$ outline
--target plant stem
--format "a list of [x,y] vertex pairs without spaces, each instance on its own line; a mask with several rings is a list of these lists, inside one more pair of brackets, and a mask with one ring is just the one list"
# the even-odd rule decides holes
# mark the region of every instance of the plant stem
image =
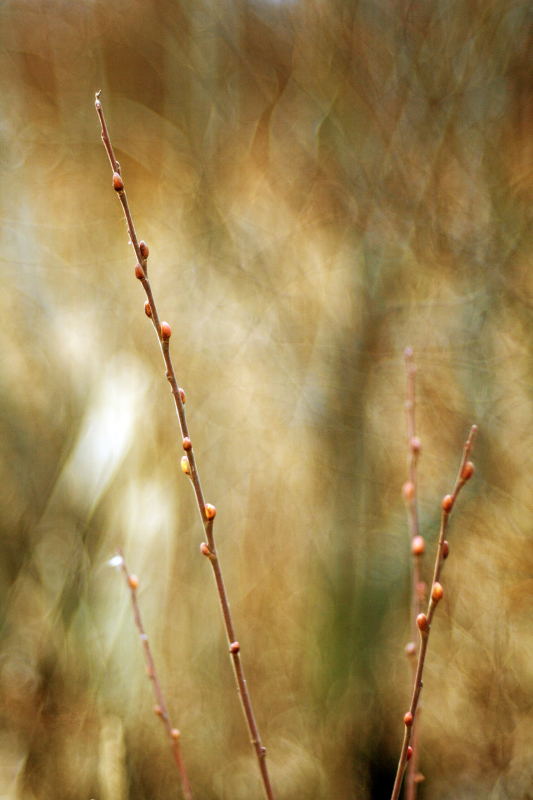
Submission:
[[147,275],[147,259],[148,251],[144,242],[139,243],[136,234],[128,203],[121,178],[120,166],[115,157],[108,133],[98,91],[95,104],[102,128],[102,139],[107,151],[113,172],[120,176],[120,181],[114,181],[114,185],[125,213],[129,235],[137,257],[136,277],[140,280],[145,290],[147,298],[146,312],[152,321],[159,339],[166,368],[166,377],[170,384],[176,407],[189,469],[188,473],[193,486],[200,514],[206,534],[208,550],[201,549],[211,562],[231,654],[238,690],[251,739],[257,758],[265,793],[268,800],[275,800],[266,760],[266,750],[262,745],[246,683],[240,655],[240,647],[236,639],[228,598],[214,540],[213,525],[215,510],[213,506],[206,506],[193,449],[190,440],[184,407],[184,396],[179,388],[169,350],[170,328],[167,323],[161,323]]
[[[437,584],[440,589],[439,579],[443,564],[446,557],[445,548],[445,536],[451,511],[460,490],[472,474],[473,468],[469,469],[468,456],[473,446],[474,438],[478,427],[474,425],[471,429],[469,437],[464,446],[463,454],[457,478],[451,495],[447,495],[443,500],[441,522],[438,546],[433,577],[432,589],[427,613],[423,627],[418,623],[421,639],[412,698],[409,710],[411,721],[415,720],[419,699],[423,684],[422,677],[432,621],[439,598],[434,597],[434,591]],[[405,768],[408,758],[408,750],[413,730],[412,725],[406,723],[403,743],[391,800],[398,800]]]
[[185,800],[193,800],[193,794],[181,753],[180,744],[180,732],[172,726],[156,670],[155,665],[148,638],[143,625],[137,598],[137,578],[130,574],[127,567],[122,549],[116,548],[121,560],[121,568],[125,576],[127,585],[130,591],[135,623],[138,629],[142,643],[147,669],[148,677],[152,680],[157,701],[156,712],[161,719],[166,729],[171,742],[173,755],[181,777]]

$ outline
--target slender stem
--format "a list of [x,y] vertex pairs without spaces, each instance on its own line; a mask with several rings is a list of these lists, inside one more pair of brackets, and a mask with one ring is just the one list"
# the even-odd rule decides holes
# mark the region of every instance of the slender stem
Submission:
[[[418,638],[417,618],[420,612],[421,599],[419,586],[423,553],[423,546],[416,547],[417,539],[419,535],[418,502],[418,479],[417,468],[420,449],[420,442],[416,434],[416,372],[412,348],[406,348],[405,353],[406,379],[406,401],[405,405],[406,415],[408,446],[408,474],[409,490],[406,494],[407,512],[412,554],[411,624],[412,628],[412,641],[416,647],[409,646],[407,651],[412,673],[412,685],[414,686],[416,675],[418,647]],[[412,741],[413,745],[413,753],[407,769],[407,800],[415,800],[417,786],[415,778],[418,771],[419,749],[419,723],[421,707],[419,707],[413,721]]]
[[[433,581],[428,610],[424,624],[419,627],[421,640],[412,698],[409,713],[411,721],[415,719],[420,695],[423,686],[422,677],[431,625],[435,610],[440,598],[435,595],[434,588],[438,583],[443,564],[447,554],[445,550],[445,536],[451,511],[461,488],[472,475],[473,469],[467,469],[472,465],[467,464],[469,454],[472,449],[477,426],[473,425],[469,437],[464,446],[462,458],[457,478],[451,495],[447,495],[443,500],[441,522],[438,546],[433,577]],[[391,800],[398,800],[405,768],[408,758],[408,750],[413,730],[412,723],[406,723],[403,742],[394,785]]]
[[172,726],[168,711],[157,674],[148,638],[143,625],[137,598],[137,578],[129,573],[121,547],[116,549],[121,559],[121,568],[125,576],[127,585],[130,592],[135,622],[140,635],[147,668],[148,677],[152,680],[157,701],[156,712],[163,722],[171,742],[173,755],[181,777],[185,800],[193,800],[193,794],[181,753],[180,744],[180,732]]
[[[245,678],[240,655],[240,646],[236,640],[233,622],[226,590],[214,540],[213,527],[214,507],[206,505],[196,463],[194,452],[191,445],[184,407],[184,400],[178,384],[169,349],[170,327],[165,323],[161,323],[147,274],[147,256],[143,255],[141,246],[138,242],[122,181],[115,187],[125,213],[129,235],[139,263],[135,273],[145,289],[147,300],[146,312],[151,319],[159,339],[166,368],[166,377],[170,383],[186,451],[188,464],[188,473],[192,483],[207,539],[207,551],[202,550],[209,558],[213,571],[228,640],[238,690],[251,739],[257,758],[265,793],[268,800],[275,800],[266,760],[266,750],[262,745]],[[108,133],[98,91],[95,104],[102,128],[102,138],[108,154],[113,171],[121,177],[120,166],[116,160]]]

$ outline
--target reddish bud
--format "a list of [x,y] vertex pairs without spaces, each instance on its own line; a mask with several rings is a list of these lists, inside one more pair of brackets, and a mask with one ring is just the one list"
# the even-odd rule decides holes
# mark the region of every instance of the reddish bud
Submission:
[[442,599],[443,595],[443,589],[440,583],[436,582],[435,582],[432,589],[432,595],[431,595],[434,602],[437,602]]
[[427,627],[427,619],[426,614],[422,613],[418,615],[417,620],[416,619],[417,626],[421,632],[425,631]]
[[405,500],[409,500],[413,499],[415,494],[415,485],[411,482],[407,482],[403,485],[402,492]]
[[189,437],[185,437],[183,440],[183,449],[187,451],[189,451],[192,449],[192,445],[191,441]]
[[412,714],[409,710],[404,716],[404,722],[406,726],[407,727],[411,727],[413,724],[413,716]]
[[443,498],[442,503],[442,507],[444,511],[449,513],[451,510],[453,506],[454,502],[454,497],[451,495],[447,495]]
[[207,503],[205,506],[205,512],[206,516],[209,520],[213,519],[216,515],[216,509],[214,505]]
[[408,762],[411,758],[413,754],[413,750],[411,746],[408,746],[406,755],[406,759]]
[[448,557],[449,553],[449,545],[447,541],[445,540],[443,543],[443,547],[442,556],[444,560]]
[[240,646],[239,642],[233,642],[230,646],[230,653],[235,654],[239,652],[240,650]]
[[119,173],[118,172],[114,172],[113,177],[113,188],[118,192],[122,191],[124,188],[124,184],[122,179]]
[[171,731],[171,736],[174,741],[177,741],[180,737],[180,732],[178,729],[174,728]]
[[410,447],[413,454],[417,454],[420,452],[421,448],[421,442],[418,436],[413,436],[410,442]]
[[208,556],[210,555],[210,551],[208,546],[205,542],[201,544],[200,549],[202,554],[207,557]]
[[410,642],[406,645],[405,649],[406,655],[409,657],[413,657],[416,655],[417,647],[415,643],[416,642]]
[[171,330],[170,326],[167,322],[163,321],[161,324],[161,333],[163,340],[167,340],[170,339],[171,335]]
[[137,264],[136,263],[135,270],[135,277],[139,280],[141,280],[145,278],[145,274],[143,269],[142,269],[141,265]]
[[159,705],[155,705],[154,708],[154,713],[159,716],[162,716],[163,712],[161,706]]
[[189,462],[187,456],[183,456],[181,460],[181,467],[183,471],[186,475],[190,475],[190,467]]
[[130,587],[132,590],[136,590],[138,587],[138,579],[136,575],[132,574],[128,576],[128,583]]
[[464,466],[461,473],[461,479],[466,482],[471,478],[474,473],[475,469],[474,464],[469,460]]
[[151,318],[152,316],[152,312],[149,301],[147,300],[146,299],[144,306],[145,313],[147,317]]
[[145,242],[142,240],[139,244],[139,249],[143,258],[147,258],[149,254],[149,249]]
[[181,400],[184,405],[186,401],[186,396],[184,391],[181,387],[179,390]]
[[422,536],[418,535],[413,538],[411,546],[412,554],[416,556],[421,556],[425,551],[425,542]]

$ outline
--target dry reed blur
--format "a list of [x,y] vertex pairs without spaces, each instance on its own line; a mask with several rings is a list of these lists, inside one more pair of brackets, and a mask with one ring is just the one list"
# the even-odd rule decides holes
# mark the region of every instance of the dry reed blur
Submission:
[[135,282],[116,279],[130,272],[115,198],[102,193],[108,174],[89,97],[102,86],[119,139],[116,144],[143,237],[157,244],[164,314],[189,357],[182,378],[192,409],[197,453],[210,467],[210,497],[222,520],[239,520],[218,533],[238,629],[245,638],[258,720],[281,798],[389,799],[401,740],[400,721],[409,701],[405,666],[397,656],[409,636],[410,569],[401,496],[405,458],[401,356],[408,341],[418,354],[418,433],[425,446],[419,524],[429,548],[437,541],[439,501],[453,479],[457,443],[473,418],[482,432],[476,445],[477,480],[462,499],[461,521],[446,569],[446,589],[427,659],[421,756],[430,779],[419,794],[426,800],[524,799],[531,793],[532,599],[532,274],[530,265],[533,182],[533,18],[529,5],[506,2],[284,2],[125,0],[74,3],[10,0],[2,5],[0,166],[2,178],[0,575],[0,794],[6,798],[119,800],[175,797],[175,776],[146,685],[125,589],[103,567],[119,543],[142,578],[140,598],[170,712],[187,734],[182,747],[192,783],[203,800],[260,797],[237,704],[223,699],[233,686],[210,581],[192,532],[197,519],[193,498],[176,489],[181,451],[167,436],[175,421],[140,316]]

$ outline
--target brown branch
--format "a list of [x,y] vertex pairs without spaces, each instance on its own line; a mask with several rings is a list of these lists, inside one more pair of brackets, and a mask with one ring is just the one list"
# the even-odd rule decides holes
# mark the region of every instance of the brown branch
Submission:
[[238,689],[252,744],[256,754],[266,796],[270,800],[275,800],[266,760],[266,750],[262,745],[246,683],[240,655],[240,647],[236,639],[229,603],[215,544],[213,526],[216,509],[205,501],[189,433],[184,408],[185,394],[179,387],[169,351],[169,341],[171,334],[171,329],[168,323],[160,321],[147,273],[148,248],[144,241],[138,242],[128,204],[119,165],[115,158],[108,133],[98,91],[95,104],[102,128],[102,138],[108,154],[113,172],[113,186],[118,195],[125,213],[129,235],[137,256],[135,275],[142,284],[146,294],[145,312],[152,321],[160,342],[166,369],[166,377],[170,384],[176,407],[183,439],[183,447],[187,454],[183,463],[184,469],[191,479],[207,540],[201,547],[202,553],[208,557],[212,567],[225,626]]
[[463,455],[458,474],[452,493],[444,497],[442,503],[442,511],[440,531],[430,599],[427,614],[420,614],[417,618],[417,626],[420,633],[420,648],[411,703],[409,710],[404,717],[405,730],[403,743],[391,800],[398,800],[405,768],[407,762],[412,756],[413,752],[410,743],[420,695],[423,685],[422,678],[432,620],[438,603],[442,599],[443,593],[442,587],[439,582],[440,575],[444,561],[447,557],[449,549],[445,537],[450,515],[459,492],[462,487],[473,474],[475,466],[467,459],[473,446],[474,438],[478,427],[474,425],[471,429],[469,437],[464,446]]
[[194,800],[191,787],[181,753],[180,744],[180,731],[172,726],[156,670],[155,665],[148,638],[143,625],[137,598],[138,578],[134,575],[129,573],[121,547],[117,549],[120,559],[119,565],[125,576],[127,585],[130,591],[135,623],[140,635],[147,668],[147,673],[153,684],[157,702],[155,709],[156,714],[161,718],[171,742],[173,755],[181,777],[184,796],[186,800]]

